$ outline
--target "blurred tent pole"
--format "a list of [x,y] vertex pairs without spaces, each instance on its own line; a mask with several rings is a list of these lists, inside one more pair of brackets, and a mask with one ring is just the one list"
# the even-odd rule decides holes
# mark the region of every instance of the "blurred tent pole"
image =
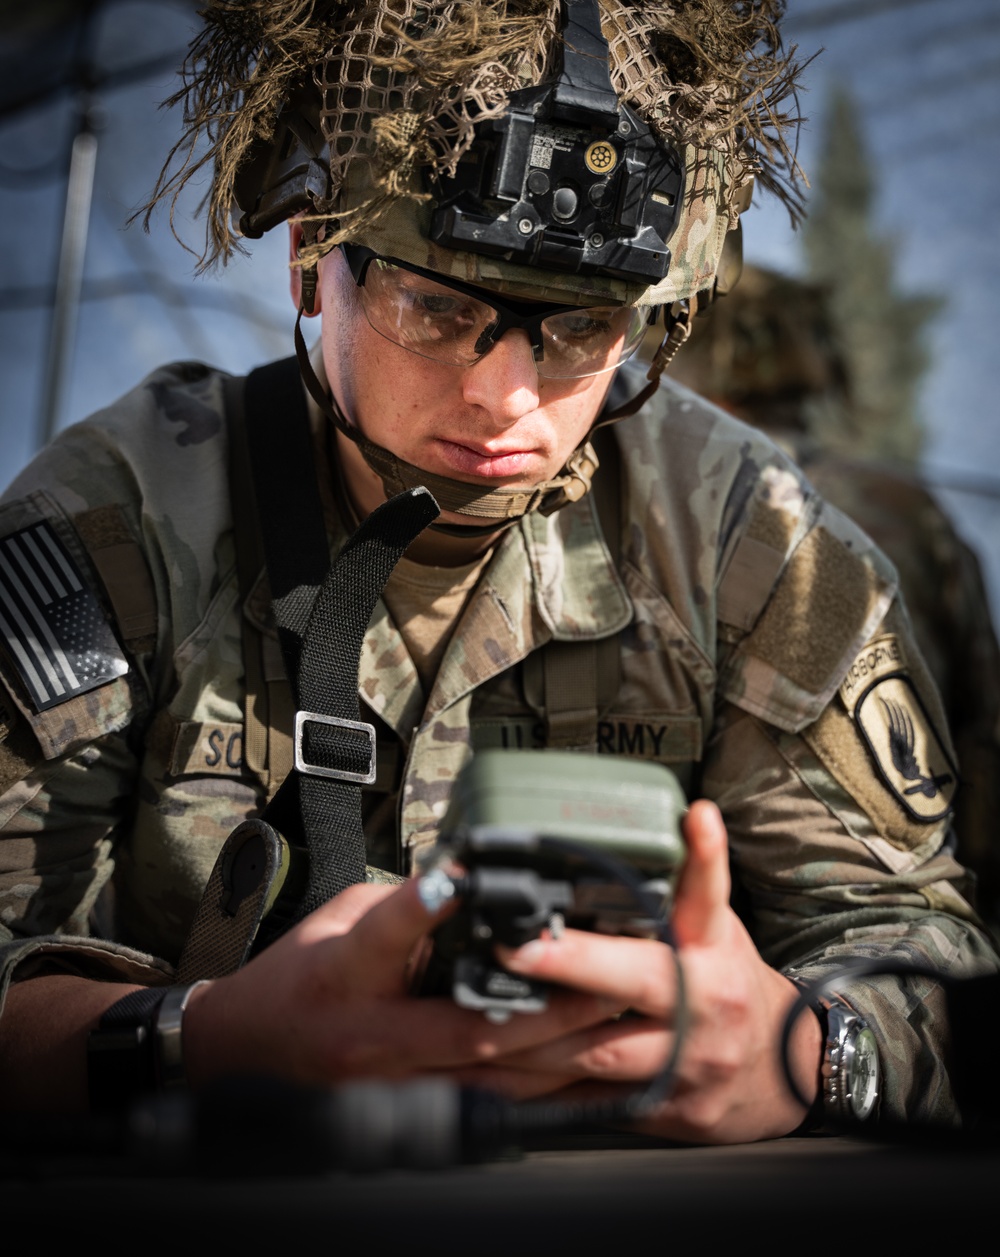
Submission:
[[55,289],[55,295],[43,384],[40,430],[40,446],[44,445],[55,435],[74,348],[92,203],[98,144],[97,135],[97,113],[89,96],[83,100],[78,130],[71,149],[64,218]]

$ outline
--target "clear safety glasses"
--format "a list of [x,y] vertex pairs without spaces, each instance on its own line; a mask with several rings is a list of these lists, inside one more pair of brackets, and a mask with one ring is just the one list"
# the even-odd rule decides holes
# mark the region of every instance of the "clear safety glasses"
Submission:
[[546,306],[531,301],[503,300],[486,289],[445,279],[436,273],[378,254],[364,246],[346,243],[340,246],[359,290],[362,306],[370,326],[387,340],[427,359],[462,367],[474,366],[510,329],[522,329],[528,336],[539,377],[560,379],[581,378],[612,370],[631,356],[639,346],[648,323],[649,310],[635,307],[609,306],[594,307]]

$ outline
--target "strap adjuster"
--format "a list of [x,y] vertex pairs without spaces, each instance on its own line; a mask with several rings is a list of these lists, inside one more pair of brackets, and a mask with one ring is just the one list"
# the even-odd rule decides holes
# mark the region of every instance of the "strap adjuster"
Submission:
[[[376,778],[376,738],[374,726],[369,723],[344,719],[313,712],[298,710],[295,715],[294,730],[294,766],[297,771],[310,776],[327,778],[357,784],[373,784]],[[355,731],[368,737],[369,749],[369,768],[363,772],[332,768],[310,763],[305,758],[303,743],[305,727],[308,722]]]

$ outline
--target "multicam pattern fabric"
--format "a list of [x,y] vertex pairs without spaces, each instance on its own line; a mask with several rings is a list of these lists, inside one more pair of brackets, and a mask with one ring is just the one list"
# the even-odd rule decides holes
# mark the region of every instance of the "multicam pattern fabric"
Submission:
[[[739,217],[729,207],[733,194],[723,153],[687,148],[686,153],[684,207],[677,227],[668,242],[672,259],[667,275],[653,287],[601,274],[568,274],[520,265],[486,255],[444,248],[430,240],[431,204],[414,199],[392,202],[378,217],[366,216],[350,234],[351,239],[381,254],[436,271],[454,279],[537,301],[627,304],[642,306],[669,305],[710,287],[717,270],[726,235]],[[349,214],[370,202],[374,192],[364,170],[357,172],[342,193],[344,210]]]
[[933,676],[947,713],[961,769],[955,820],[959,857],[977,873],[977,905],[995,929],[1000,923],[1000,842],[995,819],[1000,810],[1000,652],[978,561],[930,492],[918,482],[886,470],[830,456],[812,456],[805,470],[816,489],[856,521],[890,558],[898,571],[917,644]]
[[[995,926],[1000,923],[1000,840],[995,819],[1000,810],[1000,651],[978,560],[916,471],[871,462],[873,427],[848,405],[851,384],[849,366],[835,346],[827,295],[817,288],[749,266],[732,296],[714,308],[710,318],[696,320],[688,343],[669,368],[674,378],[762,429],[796,460],[820,495],[853,519],[890,559],[897,571],[916,642],[941,695],[961,767],[954,827],[959,858],[977,875],[977,909]],[[910,429],[900,420],[891,439],[897,446]],[[835,412],[840,417],[834,426],[817,419]],[[890,440],[883,430],[877,441]]]
[[[359,698],[402,767],[399,790],[390,779],[366,808],[372,878],[402,873],[435,840],[457,772],[479,746],[545,746],[545,713],[536,697],[533,664],[546,644],[620,637],[620,685],[596,723],[591,751],[659,760],[673,767],[690,795],[717,799],[728,822],[735,870],[748,895],[750,927],[765,959],[802,979],[829,973],[850,956],[884,956],[921,961],[955,973],[998,963],[961,892],[963,874],[947,847],[947,821],[914,819],[878,777],[839,692],[869,640],[892,636],[939,737],[946,740],[937,698],[895,601],[895,571],[861,532],[819,498],[767,439],[675,386],[665,386],[644,411],[620,426],[623,528],[610,551],[591,496],[549,517],[529,516],[499,543],[469,601],[428,694],[384,605],[373,615],[361,657]],[[163,368],[121,402],[66,432],[13,484],[0,511],[0,529],[13,531],[39,513],[70,540],[77,515],[117,503],[147,558],[160,611],[156,644],[133,658],[130,674],[87,695],[85,707],[34,714],[8,676],[0,745],[9,785],[0,802],[0,922],[5,980],[46,965],[155,983],[168,980],[220,845],[238,822],[261,806],[265,789],[243,761],[243,620],[261,623],[259,589],[242,606],[234,566],[221,375],[197,365]],[[884,1113],[953,1120],[940,989],[933,982],[871,978],[847,983],[842,992],[870,1021],[883,1048]],[[79,542],[77,562],[98,583]]]

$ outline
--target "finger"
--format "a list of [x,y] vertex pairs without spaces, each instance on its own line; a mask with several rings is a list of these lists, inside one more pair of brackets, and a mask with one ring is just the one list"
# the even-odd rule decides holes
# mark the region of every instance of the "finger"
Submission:
[[543,1044],[508,1057],[504,1063],[506,1069],[524,1071],[533,1076],[558,1073],[578,1080],[589,1079],[607,1082],[635,1082],[651,1079],[664,1067],[674,1040],[674,1035],[663,1026],[647,1018],[630,1019],[591,1028],[554,1043]]
[[558,983],[576,990],[585,991],[612,1001],[620,1013],[629,1007],[660,1020],[667,1018],[673,1009],[676,995],[676,972],[670,950],[658,941],[601,935],[577,930],[566,930],[559,939],[539,938],[515,950],[497,947],[498,956],[505,967],[516,973]]
[[425,1069],[453,1069],[476,1065],[499,1065],[508,1057],[541,1044],[561,1040],[608,1019],[610,1012],[607,1002],[589,996],[569,993],[550,999],[548,1007],[539,1014],[515,1014],[501,1026],[487,1020],[480,1012],[460,1008],[448,999],[398,999],[389,1004],[382,999],[354,1008],[348,1025],[340,1018],[330,1025],[339,1071],[357,1074],[400,1074]]
[[[336,936],[328,939],[331,964],[336,964],[341,973],[356,975],[358,985],[370,996],[398,994],[404,987],[409,959],[418,942],[456,909],[456,900],[428,892],[427,877],[409,881],[396,887],[354,887],[336,898],[340,900],[355,892],[366,890],[373,893],[357,896],[358,901],[364,900],[346,935],[338,928]],[[345,908],[336,910],[348,917],[356,905],[352,901]],[[336,899],[312,916],[317,917],[328,909],[332,912]]]
[[725,929],[730,899],[731,883],[728,860],[728,843],[725,824],[717,806],[708,800],[697,800],[689,809],[684,821],[684,832],[687,854],[678,882],[672,924],[678,944],[710,944],[721,940]]
[[303,932],[325,938],[345,934],[377,903],[396,891],[396,885],[362,883],[349,887],[324,904],[303,922]]

